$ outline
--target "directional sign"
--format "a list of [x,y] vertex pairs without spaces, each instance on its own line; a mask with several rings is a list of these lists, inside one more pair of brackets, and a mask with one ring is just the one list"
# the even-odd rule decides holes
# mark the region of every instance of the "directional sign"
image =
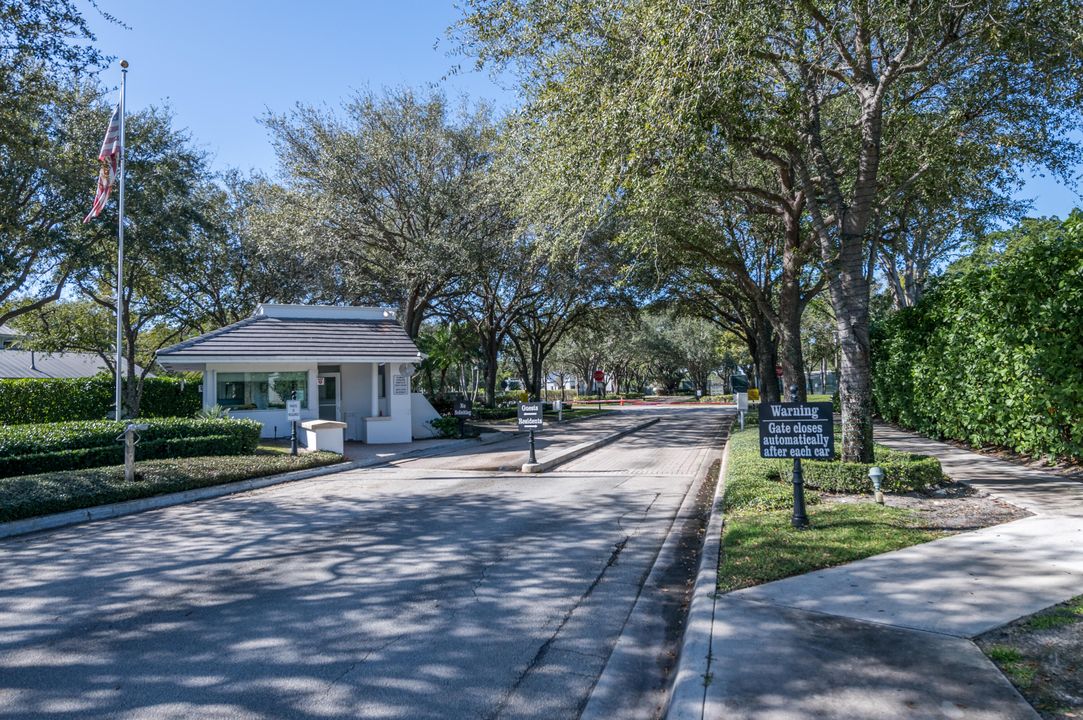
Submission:
[[453,414],[455,417],[470,418],[472,415],[472,401],[468,399],[462,399],[460,400],[455,400],[453,406]]
[[517,417],[519,430],[535,430],[540,429],[543,425],[543,403],[539,402],[531,402],[518,404],[518,413]]
[[301,404],[299,400],[286,400],[287,420],[291,422],[301,420]]
[[831,460],[834,454],[833,408],[830,402],[814,403],[761,403],[759,417],[761,458],[802,458],[822,460]]

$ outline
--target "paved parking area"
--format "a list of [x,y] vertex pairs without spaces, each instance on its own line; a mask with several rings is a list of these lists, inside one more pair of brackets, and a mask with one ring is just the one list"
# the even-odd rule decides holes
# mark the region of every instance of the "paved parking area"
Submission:
[[577,716],[590,694],[699,466],[688,457],[704,458],[723,413],[714,409],[670,410],[662,422],[568,466],[567,471],[537,476],[424,467],[414,464],[358,470],[234,496],[0,542],[0,718],[564,718]]

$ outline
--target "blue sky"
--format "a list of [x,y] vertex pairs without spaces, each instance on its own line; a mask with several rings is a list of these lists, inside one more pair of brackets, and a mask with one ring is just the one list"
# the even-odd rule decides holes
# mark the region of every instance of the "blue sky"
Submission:
[[[265,130],[256,120],[268,110],[284,112],[297,103],[338,105],[356,89],[388,87],[438,85],[451,97],[465,95],[509,108],[516,100],[510,84],[494,82],[487,73],[473,73],[471,59],[449,55],[451,46],[444,31],[460,17],[453,0],[312,0],[305,2],[278,0],[97,0],[102,10],[121,19],[130,29],[108,23],[90,6],[83,9],[103,51],[131,63],[128,81],[129,108],[168,102],[175,112],[178,125],[189,128],[196,143],[211,153],[219,170],[231,167],[275,173],[275,158]],[[1046,178],[1032,177],[1020,195],[1034,202],[1034,214],[1065,216],[1071,208],[1083,204],[1075,191]],[[120,82],[118,69],[103,74],[106,83]],[[447,77],[454,66],[462,64],[464,72]]]

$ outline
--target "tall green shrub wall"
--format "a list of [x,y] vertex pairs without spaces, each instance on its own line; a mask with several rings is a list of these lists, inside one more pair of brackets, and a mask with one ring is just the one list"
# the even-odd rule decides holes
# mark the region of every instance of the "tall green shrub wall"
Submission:
[[1077,210],[1066,222],[1028,221],[1004,237],[999,249],[981,251],[953,266],[915,308],[900,310],[873,328],[874,396],[878,412],[888,420],[936,437],[957,439],[973,445],[998,445],[1024,453],[1083,459],[1083,213]]
[[[100,375],[95,377],[68,379],[0,379],[0,425],[104,419],[113,407],[114,388],[112,376]],[[144,382],[140,413],[141,417],[191,417],[201,408],[201,399],[199,391],[200,375],[182,378],[166,377],[147,378]]]

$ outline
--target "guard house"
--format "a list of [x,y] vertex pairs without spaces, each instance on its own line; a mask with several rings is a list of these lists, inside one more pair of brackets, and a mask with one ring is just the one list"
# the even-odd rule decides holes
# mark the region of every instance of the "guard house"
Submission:
[[422,396],[411,394],[411,378],[423,356],[397,321],[393,310],[382,308],[260,304],[252,317],[158,351],[157,360],[170,370],[203,372],[203,405],[228,407],[234,417],[255,419],[263,424],[263,437],[284,437],[290,432],[285,403],[295,393],[301,404],[302,420],[332,420],[346,423],[345,439],[369,443],[399,443],[432,434],[424,422],[436,415]]

